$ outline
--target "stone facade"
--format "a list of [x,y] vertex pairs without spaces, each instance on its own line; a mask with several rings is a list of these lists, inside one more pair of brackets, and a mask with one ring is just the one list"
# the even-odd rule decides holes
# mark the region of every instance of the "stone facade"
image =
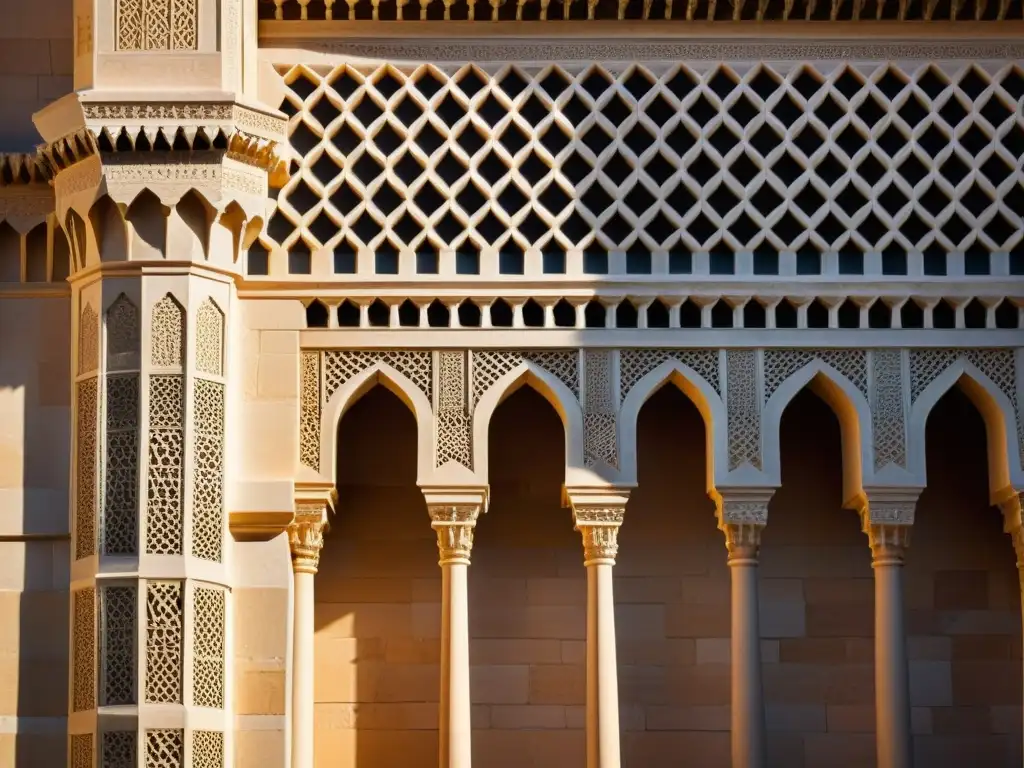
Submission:
[[482,766],[893,768],[1022,764],[1020,575],[1024,552],[1024,50],[1020,0],[942,4],[785,2],[391,3],[305,0],[74,0],[46,10],[9,3],[0,71],[0,765],[84,768]]

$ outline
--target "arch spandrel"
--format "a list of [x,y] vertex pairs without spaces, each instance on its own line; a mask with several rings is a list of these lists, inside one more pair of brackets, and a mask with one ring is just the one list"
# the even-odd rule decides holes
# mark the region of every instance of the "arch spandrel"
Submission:
[[524,360],[495,380],[477,400],[472,412],[472,442],[475,473],[481,483],[486,483],[488,475],[488,446],[490,422],[497,407],[506,398],[522,386],[531,386],[549,402],[559,415],[565,431],[565,445],[566,485],[607,484],[607,480],[585,466],[584,453],[584,422],[582,409],[575,393],[557,376],[531,360]]
[[870,485],[874,478],[872,423],[870,406],[863,392],[848,377],[820,358],[815,358],[778,384],[764,404],[761,418],[763,471],[769,486],[781,485],[781,448],[780,443],[781,421],[787,406],[802,389],[808,387],[831,407],[840,423],[842,444],[844,499],[853,499],[861,495],[865,485]]
[[660,364],[637,381],[622,400],[618,416],[619,432],[622,460],[622,481],[636,482],[638,470],[637,441],[637,425],[640,412],[647,400],[664,386],[673,385],[680,389],[696,406],[704,421],[707,451],[706,475],[709,492],[719,481],[726,479],[715,474],[724,472],[728,464],[728,447],[726,406],[717,389],[695,370],[675,358],[670,358]]
[[1018,409],[1015,392],[1011,389],[1014,400],[984,372],[965,356],[960,356],[940,373],[912,399],[908,428],[908,455],[911,470],[922,486],[927,486],[926,449],[926,431],[928,417],[936,404],[954,385],[961,388],[981,414],[986,428],[990,496],[995,504],[1006,494],[1008,488],[1024,486],[1024,471],[1022,467],[1022,431],[1018,424]]
[[338,431],[343,414],[368,391],[379,384],[389,389],[413,412],[417,426],[417,481],[422,484],[427,483],[433,473],[432,459],[433,451],[434,417],[430,402],[423,391],[409,378],[386,362],[378,361],[353,375],[338,386],[323,405],[320,424],[319,472],[321,476],[334,477],[336,463]]

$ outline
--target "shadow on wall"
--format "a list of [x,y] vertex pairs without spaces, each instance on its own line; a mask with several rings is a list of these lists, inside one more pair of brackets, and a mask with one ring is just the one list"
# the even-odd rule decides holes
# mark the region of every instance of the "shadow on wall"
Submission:
[[17,726],[0,732],[0,764],[20,768],[64,764],[66,757],[66,717],[68,709],[68,670],[69,508],[68,483],[69,409],[68,299],[62,298],[5,300],[0,303],[0,368],[0,498],[7,500],[1,507],[0,532],[8,539],[0,539],[0,621],[5,629],[0,635],[0,661],[3,679],[0,716]]

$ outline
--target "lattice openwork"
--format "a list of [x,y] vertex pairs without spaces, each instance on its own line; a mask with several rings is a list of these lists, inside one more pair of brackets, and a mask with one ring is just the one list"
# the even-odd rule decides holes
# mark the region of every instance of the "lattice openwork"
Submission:
[[76,488],[75,511],[75,556],[78,560],[94,555],[96,551],[97,533],[96,529],[98,478],[99,463],[98,458],[98,422],[99,418],[98,379],[92,378],[76,383]]
[[226,593],[222,590],[211,588],[199,587],[194,590],[193,649],[193,703],[198,706],[223,708],[225,684],[225,651]]
[[612,377],[613,353],[608,350],[584,350],[585,391],[584,426],[584,465],[590,467],[602,462],[614,468],[618,468],[616,403],[614,398]]
[[435,462],[438,467],[452,461],[473,470],[471,420],[468,410],[468,387],[466,357],[465,351],[443,351],[438,353],[439,366],[438,379],[439,390],[437,412],[436,457]]
[[473,382],[471,411],[475,411],[476,406],[482,396],[501,378],[525,362],[533,363],[558,378],[573,394],[578,400],[580,395],[579,378],[579,358],[577,350],[485,350],[472,352],[472,370]]
[[105,555],[128,555],[138,553],[138,528],[139,396],[139,375],[135,373],[106,375],[105,443],[106,453],[104,462],[102,532],[103,550]]
[[778,388],[792,375],[816,360],[821,361],[845,377],[868,399],[867,352],[862,349],[836,350],[778,349],[769,349],[764,351],[764,402],[768,401]]
[[86,304],[81,313],[79,327],[78,358],[78,374],[80,375],[96,371],[99,364],[99,320],[97,312],[90,304]]
[[183,307],[168,293],[153,306],[151,324],[151,363],[155,368],[183,368],[185,356],[185,312]]
[[133,731],[106,731],[102,737],[102,768],[137,768],[137,734]]
[[146,552],[156,554],[182,554],[183,526],[184,400],[184,378],[180,375],[152,375],[149,379],[149,417],[150,421],[149,438],[148,499],[146,515]]
[[303,465],[316,470],[320,469],[320,445],[322,376],[321,371],[321,352],[302,352],[300,361],[300,460]]
[[108,371],[138,370],[140,361],[141,326],[138,308],[123,292],[115,300],[107,311],[106,324],[106,358]]
[[757,360],[755,350],[727,350],[727,408],[729,455],[729,467],[730,471],[748,462],[757,469],[762,468],[760,408],[757,387]]
[[72,735],[70,739],[71,751],[71,768],[93,768],[94,763],[93,759],[94,755],[94,739],[92,733],[88,734],[78,734]]
[[195,325],[196,331],[196,368],[198,372],[218,376],[223,376],[224,320],[223,313],[213,300],[208,298],[200,306],[197,313]]
[[324,352],[325,380],[324,402],[329,401],[338,388],[367,369],[379,363],[386,364],[405,376],[424,393],[428,400],[432,400],[432,357],[430,352],[389,350],[346,350]]
[[192,735],[192,768],[223,768],[224,752],[224,734],[220,732],[208,731],[195,731]]
[[634,385],[641,379],[664,362],[674,359],[691,369],[699,375],[717,392],[721,394],[718,351],[713,349],[678,350],[674,349],[637,349],[635,350],[623,350],[620,354],[620,399],[624,401]]
[[218,382],[197,378],[193,384],[194,445],[193,456],[192,555],[198,558],[218,562],[222,561],[223,533],[224,423],[225,415],[225,386]]
[[146,751],[145,768],[183,768],[184,762],[184,731],[179,729],[152,729],[146,731]]
[[147,619],[145,697],[146,703],[182,703],[183,592],[181,583],[150,581],[147,586],[146,607]]
[[901,350],[876,349],[871,352],[872,372],[871,403],[875,469],[879,470],[890,464],[906,468],[906,441],[902,354]]
[[359,69],[346,65],[321,75],[300,67],[284,74],[288,89],[282,108],[292,114],[291,144],[303,161],[283,191],[267,231],[267,242],[296,250],[406,248],[417,252],[445,248],[491,255],[528,248],[620,250],[716,250],[921,251],[928,248],[1006,250],[1021,241],[1024,200],[1020,163],[1024,153],[1024,117],[1017,105],[1024,92],[1024,74],[1014,64],[991,74],[967,61],[908,65],[834,63],[761,65],[735,70],[727,66],[591,65],[526,68],[505,65]]
[[159,50],[196,50],[198,46],[198,0],[118,0],[116,8],[116,24],[115,37],[117,49],[122,51]]
[[137,615],[136,610],[136,588],[127,586],[112,586],[101,589],[101,663],[103,687],[103,705],[108,706],[136,704],[137,700],[135,692],[136,666],[135,660]]
[[73,711],[78,712],[95,708],[96,695],[96,597],[94,588],[86,588],[73,592],[73,646],[72,661],[73,665],[72,692]]

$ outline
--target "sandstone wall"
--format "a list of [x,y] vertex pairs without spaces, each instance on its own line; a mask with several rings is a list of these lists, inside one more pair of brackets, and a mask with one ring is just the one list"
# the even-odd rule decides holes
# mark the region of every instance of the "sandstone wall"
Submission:
[[65,755],[68,672],[68,623],[69,545],[65,537],[68,530],[69,373],[68,300],[63,298],[4,298],[0,300],[0,765],[16,767],[62,765]]
[[[317,765],[426,767],[436,765],[440,582],[433,534],[414,477],[413,419],[397,400],[378,386],[345,416],[341,429],[339,517],[328,535],[317,580]],[[559,768],[584,764],[585,584],[580,540],[559,500],[563,438],[558,418],[536,393],[523,389],[497,411],[491,433],[492,508],[478,524],[470,574],[474,760],[488,768]],[[640,423],[640,484],[627,509],[615,579],[624,767],[729,766],[729,589],[724,544],[703,489],[704,438],[700,415],[678,391],[666,387],[645,406]],[[762,552],[761,592],[764,673],[771,765],[781,768],[860,768],[874,763],[872,604],[870,553],[855,513],[841,509],[839,427],[827,406],[806,392],[792,405],[783,422],[784,483],[772,504]],[[918,766],[1019,764],[1020,620],[1013,552],[996,512],[987,507],[981,422],[963,398],[954,394],[937,411],[929,432],[932,484],[922,501],[907,568],[912,693]]]

